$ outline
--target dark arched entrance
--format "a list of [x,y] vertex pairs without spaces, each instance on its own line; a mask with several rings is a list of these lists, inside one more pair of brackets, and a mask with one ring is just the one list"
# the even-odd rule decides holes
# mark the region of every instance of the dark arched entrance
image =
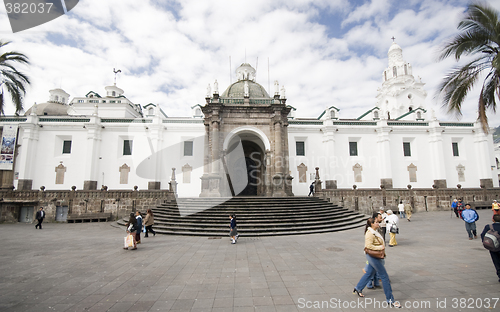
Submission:
[[226,160],[227,171],[231,172],[231,176],[227,174],[225,178],[230,185],[232,194],[230,195],[239,196],[265,196],[265,169],[264,154],[261,147],[257,143],[252,140],[242,139],[241,144],[243,148],[243,155],[238,155],[235,159],[232,155],[231,151],[238,145],[240,140],[233,144],[231,146],[228,150],[228,156]]

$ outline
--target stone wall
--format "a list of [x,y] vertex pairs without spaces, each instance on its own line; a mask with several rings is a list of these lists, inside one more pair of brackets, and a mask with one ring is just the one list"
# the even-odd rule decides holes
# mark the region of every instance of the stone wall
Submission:
[[357,189],[351,190],[345,189],[323,190],[319,191],[315,195],[330,202],[368,215],[382,207],[396,211],[400,200],[407,201],[411,203],[414,212],[451,210],[451,200],[462,198],[464,203],[470,203],[472,207],[478,209],[486,207],[491,208],[491,203],[495,199],[500,201],[500,188],[484,188],[456,189],[447,188],[445,189]]
[[130,212],[139,211],[144,212],[149,208],[156,207],[165,201],[169,201],[175,199],[174,194],[167,190],[144,190],[138,191],[120,190],[112,191],[0,191],[0,195],[2,199],[0,202],[0,222],[18,222],[20,217],[19,215],[22,207],[34,207],[33,215],[43,206],[47,218],[43,221],[51,222],[55,220],[57,206],[68,206],[68,215],[78,215],[86,213],[111,213],[111,220],[116,220],[127,216]]

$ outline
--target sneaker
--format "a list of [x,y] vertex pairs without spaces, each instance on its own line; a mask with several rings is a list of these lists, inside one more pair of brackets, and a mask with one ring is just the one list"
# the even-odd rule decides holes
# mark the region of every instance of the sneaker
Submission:
[[232,239],[231,244],[235,244],[236,242],[236,241]]
[[473,238],[471,237],[469,237],[469,240],[473,240]]
[[474,235],[474,239],[477,239],[477,235]]
[[140,244],[141,242],[142,241],[137,241],[136,244]]

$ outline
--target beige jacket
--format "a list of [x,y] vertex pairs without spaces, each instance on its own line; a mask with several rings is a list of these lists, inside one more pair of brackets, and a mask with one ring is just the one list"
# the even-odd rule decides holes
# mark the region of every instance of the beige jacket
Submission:
[[154,217],[152,215],[148,214],[146,214],[146,216],[144,220],[144,224],[145,226],[149,226],[154,224]]
[[383,238],[382,239],[381,235],[370,227],[366,232],[365,235],[365,248],[373,250],[381,250],[385,249]]

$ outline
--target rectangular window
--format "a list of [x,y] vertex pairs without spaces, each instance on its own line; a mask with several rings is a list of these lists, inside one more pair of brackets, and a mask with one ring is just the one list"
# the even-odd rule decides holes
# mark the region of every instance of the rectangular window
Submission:
[[349,150],[350,156],[358,156],[357,142],[349,142]]
[[193,156],[193,141],[184,141],[184,156]]
[[63,149],[62,154],[70,154],[71,152],[71,147],[72,141],[65,140],[64,142],[63,140]]
[[133,141],[131,140],[124,140],[123,149],[123,155],[132,155],[132,145]]
[[405,157],[410,157],[411,155],[411,153],[410,142],[403,142],[403,146],[404,154]]
[[296,155],[299,156],[305,156],[305,142],[301,141],[297,141],[296,144]]
[[458,157],[459,155],[458,143],[457,142],[453,142],[452,144],[453,156],[454,156]]

